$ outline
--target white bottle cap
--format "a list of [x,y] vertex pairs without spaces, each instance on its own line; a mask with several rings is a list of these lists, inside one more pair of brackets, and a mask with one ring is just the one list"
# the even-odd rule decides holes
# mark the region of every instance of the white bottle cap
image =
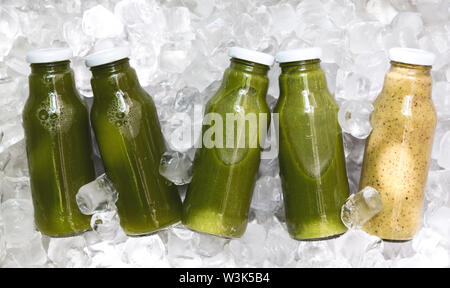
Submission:
[[433,53],[424,50],[409,48],[394,47],[389,50],[389,57],[391,61],[399,62],[409,64],[418,65],[429,66],[433,65],[436,57]]
[[233,58],[236,58],[244,60],[261,64],[269,66],[272,66],[274,62],[274,58],[273,56],[269,54],[256,51],[243,48],[239,47],[233,47],[229,49],[229,51],[228,55]]
[[294,62],[301,61],[316,59],[320,59],[322,55],[322,49],[318,47],[313,47],[311,48],[307,48],[291,50],[282,51],[277,53],[275,57],[277,62],[282,63]]
[[45,48],[43,49],[38,49],[29,51],[26,56],[26,61],[31,64],[36,63],[50,63],[55,62],[66,61],[71,59],[73,55],[71,48]]
[[130,48],[126,46],[119,46],[121,47],[117,47],[105,49],[98,51],[84,57],[86,66],[91,67],[97,66],[117,61],[123,59],[128,58],[130,55]]

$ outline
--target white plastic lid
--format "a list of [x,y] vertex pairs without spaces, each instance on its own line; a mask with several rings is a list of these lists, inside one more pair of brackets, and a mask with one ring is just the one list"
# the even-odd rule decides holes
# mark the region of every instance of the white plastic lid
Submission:
[[282,63],[301,61],[316,59],[320,59],[322,55],[322,49],[318,47],[310,47],[312,48],[307,48],[291,50],[282,51],[277,53],[275,57],[277,62]]
[[49,63],[69,60],[72,58],[73,54],[71,49],[69,48],[45,48],[43,49],[38,49],[29,51],[26,56],[26,61],[31,64],[36,63]]
[[85,59],[84,57],[86,66],[91,67],[97,66],[117,61],[123,59],[128,58],[130,55],[130,48],[126,46],[122,46],[118,47],[110,48],[98,51],[86,56]]
[[433,53],[424,50],[409,48],[394,47],[389,50],[389,57],[391,61],[399,62],[408,64],[419,65],[429,66],[433,65],[436,57]]
[[269,54],[256,51],[243,48],[239,47],[233,47],[229,49],[229,51],[228,55],[233,58],[236,58],[253,62],[269,66],[272,66],[274,62],[274,58],[273,56]]

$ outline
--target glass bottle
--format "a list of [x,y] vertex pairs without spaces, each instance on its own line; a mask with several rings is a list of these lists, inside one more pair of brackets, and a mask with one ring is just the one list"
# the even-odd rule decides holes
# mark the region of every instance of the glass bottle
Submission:
[[29,88],[30,94],[23,111],[23,125],[25,133],[29,171],[36,226],[44,234],[55,237],[70,236],[90,229],[90,217],[84,215],[79,211],[75,198],[79,188],[95,179],[93,163],[91,158],[92,154],[88,113],[75,88],[74,73],[70,66],[71,50],[63,48],[52,48],[32,51],[27,54],[27,61],[31,63],[31,73],[29,77]]
[[421,224],[423,200],[436,122],[436,113],[431,98],[432,80],[430,72],[435,55],[422,50],[403,48],[394,48],[389,51],[391,62],[391,66],[385,77],[383,89],[375,101],[371,122],[373,129],[366,143],[361,178],[360,187],[371,186],[381,194],[383,207],[379,213],[366,223],[363,229],[367,232],[386,240],[400,241],[409,240],[414,236]]
[[[240,237],[246,230],[249,210],[260,161],[261,146],[264,142],[270,117],[270,112],[265,100],[269,82],[267,74],[273,62],[273,57],[267,54],[236,47],[232,47],[229,52],[231,59],[230,67],[225,71],[220,88],[208,102],[205,111],[205,118],[213,116],[214,120],[204,124],[202,133],[203,147],[198,149],[195,157],[193,169],[193,178],[189,186],[183,208],[183,224],[194,230],[226,237]],[[207,145],[211,137],[207,137],[217,124],[224,128],[213,136],[214,145]],[[227,123],[227,117],[237,119]]]
[[140,85],[135,70],[130,66],[128,57],[130,52],[128,47],[116,47],[91,54],[86,57],[86,65],[90,67],[92,74],[91,84],[94,96],[94,101],[91,112],[91,120],[99,147],[106,173],[118,191],[119,197],[117,205],[121,226],[128,235],[132,236],[147,235],[180,221],[181,213],[181,201],[176,187],[159,174],[159,168],[160,158],[166,149],[155,105],[152,99]]
[[279,114],[279,161],[288,231],[293,238],[301,240],[324,239],[340,235],[347,230],[341,221],[340,214],[341,208],[349,194],[349,189],[346,171],[342,134],[337,118],[338,107],[334,99],[328,90],[324,71],[320,67],[321,48],[307,48],[279,52],[276,57],[281,66],[282,72],[279,78],[280,96],[274,111]]

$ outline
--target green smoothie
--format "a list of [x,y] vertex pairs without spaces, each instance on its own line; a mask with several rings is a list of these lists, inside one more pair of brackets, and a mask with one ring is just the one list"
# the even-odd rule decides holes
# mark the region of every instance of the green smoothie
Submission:
[[[225,71],[221,86],[214,96],[210,99],[206,106],[205,115],[216,113],[221,116],[223,127],[223,147],[205,147],[205,139],[209,129],[217,123],[203,124],[203,147],[197,150],[194,162],[193,179],[189,186],[183,208],[183,224],[194,230],[226,237],[239,237],[245,232],[248,220],[248,215],[254,187],[260,162],[261,144],[264,138],[259,135],[265,135],[270,119],[270,112],[265,100],[269,82],[267,77],[271,56],[266,54],[250,51],[252,53],[262,54],[269,60],[266,65],[235,57],[231,59],[230,67]],[[227,114],[242,119],[249,115],[255,115],[256,125],[252,127],[249,121],[245,121],[245,129],[239,129],[236,121],[226,134],[227,126],[226,120]],[[226,146],[227,137],[234,133],[233,145]],[[230,57],[234,55],[230,49]],[[238,143],[246,143],[239,147]],[[234,51],[240,52],[241,47]]]
[[[74,75],[68,60],[72,51],[63,49],[46,49],[29,52],[27,59],[31,64],[31,74],[29,78],[29,86],[30,94],[23,111],[23,125],[25,133],[30,179],[36,226],[44,234],[55,237],[70,236],[90,229],[90,217],[84,215],[79,211],[75,198],[78,189],[85,184],[94,180],[94,169],[91,157],[91,143],[88,113],[77,93],[74,82]],[[58,62],[39,63],[41,61],[54,61]]]
[[[94,101],[91,113],[91,119],[107,175],[110,177],[119,194],[117,205],[121,226],[128,235],[133,236],[146,235],[180,221],[181,215],[181,201],[176,186],[172,185],[159,174],[159,165],[161,156],[166,150],[159,122],[155,105],[152,99],[139,84],[135,71],[129,64],[128,53],[120,55],[120,48],[114,48],[88,56],[86,62],[91,68],[93,76],[91,82],[94,95]],[[98,64],[97,58],[108,62]]]
[[349,193],[343,146],[342,133],[337,120],[338,107],[327,88],[325,75],[319,64],[320,59],[306,60],[280,63],[282,73],[279,78],[280,96],[274,111],[279,114],[279,161],[288,230],[293,238],[302,240],[325,239],[345,232],[346,228],[341,221],[340,216],[341,208]]

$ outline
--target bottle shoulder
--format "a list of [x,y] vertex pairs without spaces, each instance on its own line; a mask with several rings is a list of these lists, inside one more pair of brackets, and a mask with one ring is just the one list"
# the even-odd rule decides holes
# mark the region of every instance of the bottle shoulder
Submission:
[[331,94],[326,87],[324,89],[318,90],[299,90],[281,91],[280,96],[278,100],[274,111],[281,113],[287,112],[288,113],[306,113],[306,114],[327,112],[325,113],[333,112],[337,113],[339,108],[334,98]]
[[265,99],[266,95],[266,89],[261,90],[250,87],[239,87],[232,89],[219,89],[213,97],[207,102],[205,111],[208,113],[214,112],[221,113],[238,113],[242,112],[269,113],[270,111]]

